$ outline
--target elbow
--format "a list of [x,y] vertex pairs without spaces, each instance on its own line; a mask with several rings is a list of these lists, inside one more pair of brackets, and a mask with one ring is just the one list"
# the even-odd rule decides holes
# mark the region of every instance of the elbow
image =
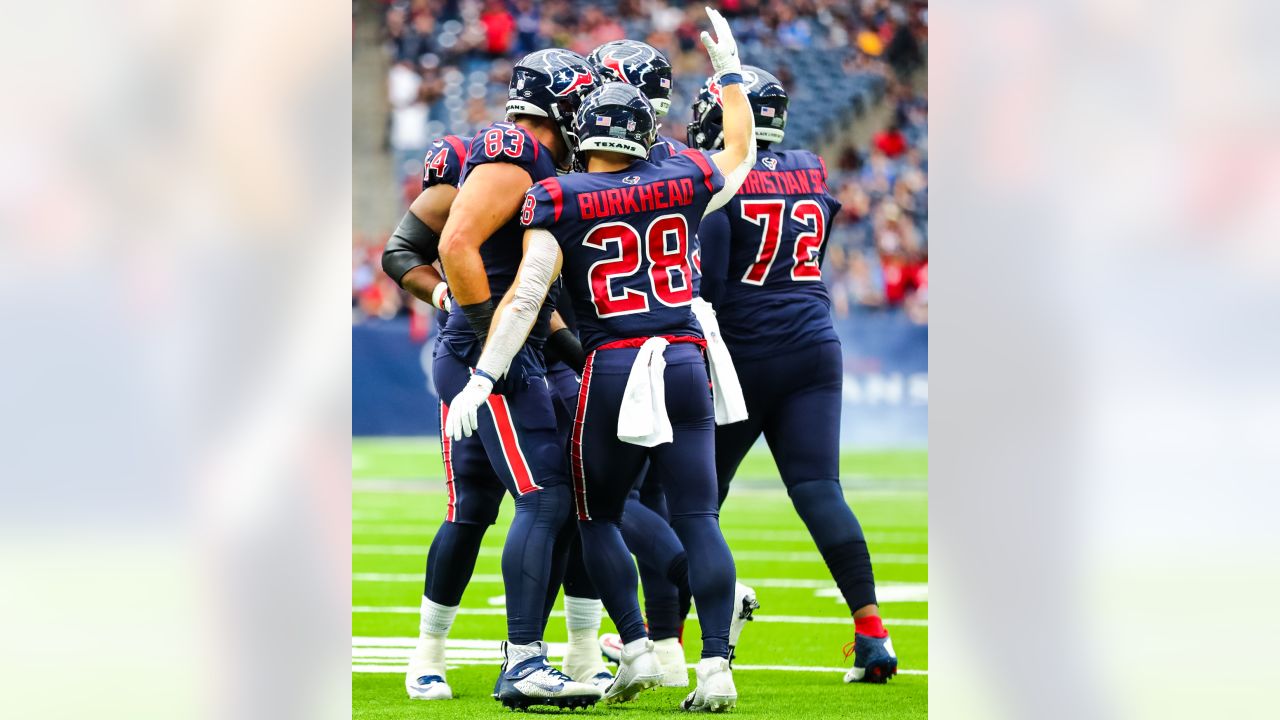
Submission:
[[456,262],[465,251],[466,245],[462,234],[452,230],[446,227],[440,239],[438,250],[441,261],[446,265],[452,263]]

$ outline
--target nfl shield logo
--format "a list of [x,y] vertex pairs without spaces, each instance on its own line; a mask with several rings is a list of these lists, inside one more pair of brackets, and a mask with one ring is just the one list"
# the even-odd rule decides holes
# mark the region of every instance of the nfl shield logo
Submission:
[[634,131],[636,127],[636,124],[634,120],[630,120],[627,124],[627,130],[630,131]]
[[609,116],[597,115],[595,118],[595,125],[607,127],[611,126],[611,119]]
[[762,163],[771,171],[775,170],[777,165],[777,161],[775,158],[767,157],[762,159]]

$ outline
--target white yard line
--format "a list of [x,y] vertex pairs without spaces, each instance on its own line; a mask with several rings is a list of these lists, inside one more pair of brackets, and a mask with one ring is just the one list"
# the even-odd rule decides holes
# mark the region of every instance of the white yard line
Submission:
[[[381,673],[396,674],[403,673],[410,652],[416,642],[416,638],[352,637],[352,673]],[[449,639],[447,643],[448,663],[449,667],[473,665],[496,665],[501,659],[498,640]],[[735,664],[734,671],[780,671],[842,673],[846,671],[845,667]],[[562,658],[566,647],[566,643],[549,643],[548,656],[554,659]],[[899,674],[928,676],[928,670],[899,669]],[[687,664],[688,669],[696,668],[695,664]]]
[[[825,563],[819,552],[749,551],[733,551],[735,560],[819,563]],[[428,548],[418,545],[366,545],[352,545],[352,553],[361,555],[410,556],[425,557]],[[928,554],[875,554],[872,561],[877,564],[928,564]],[[499,547],[486,547],[480,549],[480,555],[487,557],[500,557],[503,549]]]
[[[359,535],[413,536],[428,538],[433,537],[438,525],[429,523],[417,524],[386,524],[359,522],[370,519],[362,513],[353,513],[352,534]],[[808,531],[794,530],[740,530],[724,529],[724,535],[728,541],[753,542],[813,542]],[[928,534],[923,532],[887,531],[882,532],[871,531],[865,534],[867,539],[872,542],[907,544],[928,542]]]
[[[763,613],[754,617],[753,622],[768,623],[849,625],[852,621],[849,617],[775,615]],[[352,606],[352,614],[401,614],[418,615],[421,609],[416,606]],[[506,616],[506,608],[458,608],[457,615],[486,616]],[[893,619],[885,618],[883,622],[890,626],[928,627],[928,620],[917,618]],[[550,614],[554,617],[564,617],[564,611],[556,610]],[[691,613],[688,619],[696,621],[698,617],[696,613]]]

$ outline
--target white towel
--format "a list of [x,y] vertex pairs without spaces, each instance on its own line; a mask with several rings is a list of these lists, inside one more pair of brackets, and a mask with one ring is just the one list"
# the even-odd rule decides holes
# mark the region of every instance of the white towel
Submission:
[[645,447],[651,447],[672,441],[673,433],[665,403],[665,383],[664,376],[666,364],[663,353],[669,342],[662,337],[652,337],[643,343],[633,363],[620,407],[617,430],[617,437],[624,442]]
[[742,421],[749,418],[744,397],[729,350],[721,335],[713,306],[701,298],[694,298],[692,310],[701,327],[707,343],[707,351],[713,394],[716,425],[723,425]]

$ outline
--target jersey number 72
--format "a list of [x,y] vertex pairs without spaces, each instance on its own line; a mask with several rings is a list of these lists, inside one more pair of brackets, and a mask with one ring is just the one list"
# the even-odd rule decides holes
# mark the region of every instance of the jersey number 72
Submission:
[[[741,202],[741,218],[762,226],[761,243],[755,260],[748,268],[742,279],[745,284],[764,285],[781,244],[783,218],[786,202],[782,199],[770,200],[745,200]],[[807,228],[812,225],[812,229],[797,233],[793,250],[793,263],[790,273],[792,281],[821,281],[821,273],[819,262],[821,247],[825,239],[826,219],[822,207],[813,199],[802,199],[793,203],[790,214],[791,219]]]

